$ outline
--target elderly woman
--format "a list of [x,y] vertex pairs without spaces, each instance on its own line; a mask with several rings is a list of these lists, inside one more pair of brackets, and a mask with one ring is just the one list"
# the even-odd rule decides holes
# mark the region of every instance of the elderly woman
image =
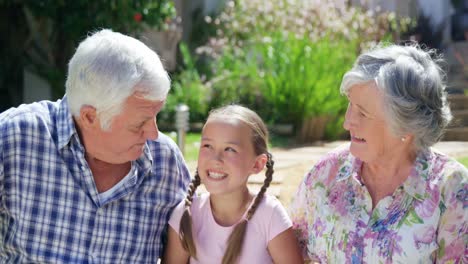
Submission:
[[343,127],[350,132],[351,143],[330,153],[320,160],[305,177],[291,205],[290,212],[305,258],[322,263],[432,263],[436,262],[467,263],[467,241],[468,171],[463,165],[431,148],[440,138],[451,117],[444,90],[443,73],[430,52],[426,52],[415,46],[393,46],[379,47],[359,56],[354,66],[343,78],[341,92],[348,97],[349,103]]

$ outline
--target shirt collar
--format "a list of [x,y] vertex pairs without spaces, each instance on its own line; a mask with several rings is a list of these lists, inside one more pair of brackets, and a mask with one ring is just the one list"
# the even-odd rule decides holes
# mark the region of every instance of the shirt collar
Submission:
[[[426,183],[430,178],[429,172],[431,171],[430,167],[431,165],[430,161],[433,157],[433,153],[429,150],[424,150],[419,152],[413,165],[413,167],[409,176],[404,182],[402,186],[403,190],[411,196],[418,200],[424,199],[426,195]],[[344,157],[344,161],[338,170],[336,181],[343,181],[351,177],[355,180],[357,184],[361,184],[360,175],[361,168],[362,164],[361,160],[355,157],[349,152],[348,156]]]
[[59,107],[57,119],[56,125],[57,123],[58,139],[58,146],[60,149],[66,146],[70,141],[73,135],[77,134],[77,130],[76,130],[72,115],[69,108],[66,94],[59,103]]
[[407,193],[413,197],[418,200],[422,200],[426,198],[427,194],[426,189],[427,185],[427,181],[430,181],[431,162],[430,162],[433,157],[433,153],[429,150],[424,150],[419,152],[413,165],[410,175],[407,180],[403,184],[403,188]]

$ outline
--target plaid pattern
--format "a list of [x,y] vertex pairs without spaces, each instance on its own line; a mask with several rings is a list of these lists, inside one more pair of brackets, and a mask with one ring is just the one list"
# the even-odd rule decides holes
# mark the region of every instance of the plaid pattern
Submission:
[[162,252],[162,240],[165,235],[167,222],[173,209],[183,198],[190,180],[190,176],[180,152],[174,142],[166,136],[160,133],[158,140],[146,143],[144,154],[133,163],[138,174],[113,193],[112,197],[104,202],[100,202],[91,172],[84,157],[84,149],[77,134],[65,98],[56,102],[43,101],[11,109],[0,114],[0,263],[156,263]]

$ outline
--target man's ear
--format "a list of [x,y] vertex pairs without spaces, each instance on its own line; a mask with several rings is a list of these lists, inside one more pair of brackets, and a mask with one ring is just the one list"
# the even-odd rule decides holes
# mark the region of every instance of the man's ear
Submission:
[[261,172],[265,167],[266,163],[268,159],[267,155],[266,154],[262,154],[257,156],[253,167],[252,170],[253,174],[257,174]]
[[80,112],[80,122],[84,129],[85,128],[92,128],[99,124],[99,122],[97,116],[96,110],[93,106],[85,105],[81,107]]

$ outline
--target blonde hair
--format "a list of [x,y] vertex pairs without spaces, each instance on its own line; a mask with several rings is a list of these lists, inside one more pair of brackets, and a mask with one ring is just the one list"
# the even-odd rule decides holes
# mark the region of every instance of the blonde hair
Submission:
[[[214,118],[229,116],[230,119],[237,119],[248,125],[252,131],[252,142],[254,149],[256,155],[266,154],[268,159],[266,165],[265,180],[260,190],[251,206],[247,212],[246,216],[242,221],[237,224],[228,239],[228,244],[222,262],[224,264],[234,263],[241,253],[244,238],[248,221],[252,218],[255,212],[272,180],[274,162],[271,155],[268,151],[268,131],[262,119],[253,111],[245,107],[238,105],[228,105],[211,111],[208,117],[207,121]],[[180,222],[180,232],[179,234],[181,242],[184,248],[192,257],[196,259],[196,247],[194,241],[192,232],[191,203],[196,189],[200,184],[200,178],[197,170],[189,189],[185,202],[185,209]]]

